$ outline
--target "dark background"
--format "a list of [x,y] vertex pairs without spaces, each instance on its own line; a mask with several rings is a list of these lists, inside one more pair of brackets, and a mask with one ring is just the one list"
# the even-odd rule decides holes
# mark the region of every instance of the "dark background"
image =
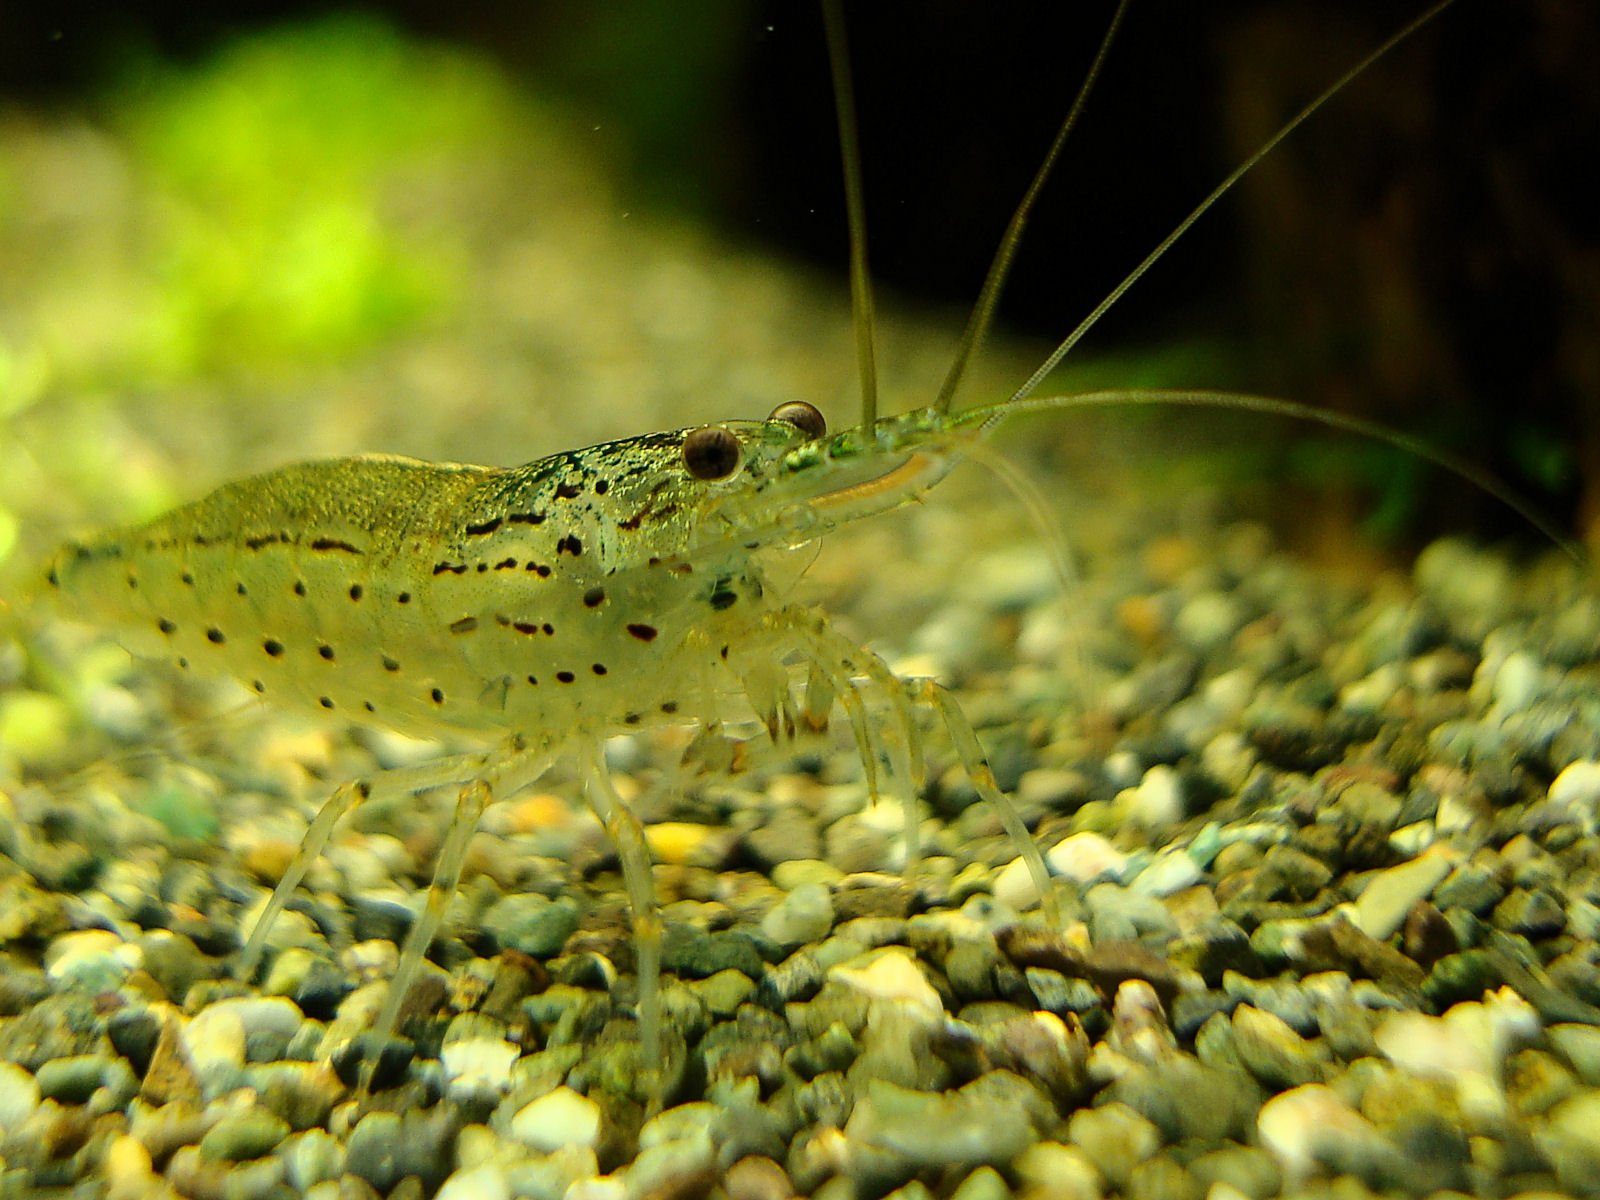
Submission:
[[[1587,0],[1463,0],[1333,102],[1194,230],[1095,332],[1100,347],[1223,335],[1239,348],[1241,385],[1378,418],[1459,452],[1534,495],[1561,523],[1592,531],[1600,514],[1600,198],[1588,177],[1600,161],[1600,22]],[[432,4],[402,0],[374,7],[403,28],[480,48],[541,93],[559,95],[595,114],[639,201],[689,212],[741,240],[765,242],[834,270],[846,261],[836,144],[819,19],[812,3],[731,0]],[[1296,108],[1409,16],[1390,1],[1147,3],[1135,4],[1110,65],[1024,242],[1002,316],[1015,329],[1060,338],[1223,176]],[[970,304],[1001,229],[1066,108],[1113,8],[1108,2],[993,7],[936,0],[878,0],[847,6],[860,113],[873,269],[881,285],[935,306]],[[337,7],[261,1],[212,7],[147,2],[12,5],[0,15],[0,97],[43,106],[91,106],[108,82],[142,61],[193,59],[236,32]],[[1441,505],[1484,507],[1490,527],[1514,525],[1488,505],[1445,492]]]

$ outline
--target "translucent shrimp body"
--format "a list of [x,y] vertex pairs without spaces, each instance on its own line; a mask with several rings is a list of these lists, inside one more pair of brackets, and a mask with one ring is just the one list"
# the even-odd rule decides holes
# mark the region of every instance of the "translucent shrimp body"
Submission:
[[[742,689],[775,738],[825,724],[834,696],[843,698],[873,791],[878,753],[891,755],[909,787],[921,773],[922,744],[910,711],[914,692],[878,659],[833,631],[821,611],[777,603],[765,580],[773,562],[837,527],[912,499],[940,479],[996,412],[910,412],[828,437],[816,409],[785,404],[767,421],[729,423],[604,443],[507,470],[371,456],[297,464],[230,484],[149,524],[65,546],[48,569],[47,586],[81,617],[121,630],[132,649],[235,677],[264,697],[432,738],[464,734],[496,739],[498,750],[424,770],[404,786],[464,785],[427,905],[408,942],[379,1034],[387,1034],[461,869],[467,840],[489,798],[531,782],[558,753],[575,750],[588,778],[590,799],[618,846],[640,932],[640,1017],[648,1068],[655,1069],[657,936],[644,834],[607,781],[600,741],[643,726],[689,719],[716,726],[718,691]],[[255,928],[241,963],[252,970],[276,914],[342,815],[373,792],[374,780],[344,786],[327,805]],[[1047,873],[1022,823],[998,793],[956,708],[936,701],[975,780],[998,803],[1043,892]],[[797,658],[810,667],[803,714],[796,711],[785,661]],[[877,733],[866,714],[871,707],[894,714],[894,734]]]

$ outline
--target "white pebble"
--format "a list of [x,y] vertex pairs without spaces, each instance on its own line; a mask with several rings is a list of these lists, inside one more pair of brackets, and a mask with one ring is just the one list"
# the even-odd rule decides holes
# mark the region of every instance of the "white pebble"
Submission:
[[858,959],[849,964],[836,966],[829,971],[829,976],[874,1000],[892,1001],[931,1017],[941,1017],[944,1011],[940,997],[908,952],[897,947],[873,954],[869,959]]
[[1180,639],[1191,648],[1206,653],[1225,643],[1243,623],[1243,615],[1237,602],[1227,593],[1207,591],[1195,595],[1182,606],[1175,620],[1175,631]]
[[1123,794],[1127,799],[1129,818],[1144,829],[1159,829],[1176,823],[1184,817],[1182,790],[1178,774],[1169,765],[1157,764],[1147,770],[1137,787]]
[[721,1109],[711,1102],[699,1101],[672,1106],[666,1109],[645,1123],[638,1133],[638,1145],[641,1150],[694,1137],[711,1127],[721,1115]]
[[1507,656],[1494,678],[1492,692],[1495,707],[1502,713],[1516,713],[1527,707],[1542,691],[1542,669],[1537,659],[1525,652],[1517,651]]
[[1395,1012],[1386,1017],[1373,1033],[1378,1049],[1394,1063],[1419,1075],[1452,1082],[1457,1090],[1457,1098],[1464,1111],[1489,1118],[1503,1114],[1505,1100],[1500,1089],[1503,1063],[1511,1051],[1536,1039],[1541,1027],[1535,1009],[1508,987],[1486,995],[1483,1002],[1458,1002],[1440,1018],[1413,1012]]
[[627,1200],[627,1192],[623,1181],[617,1174],[577,1180],[564,1193],[563,1200]]
[[1244,788],[1257,761],[1256,751],[1242,735],[1234,731],[1223,731],[1208,741],[1201,753],[1201,764],[1206,773],[1236,792]]
[[1486,802],[1481,797],[1453,791],[1447,793],[1441,798],[1434,820],[1436,834],[1441,837],[1470,833],[1475,827],[1487,825],[1491,817],[1491,812]]
[[449,1095],[468,1096],[478,1093],[502,1094],[510,1089],[511,1067],[521,1052],[517,1046],[504,1040],[491,1038],[470,1038],[444,1045],[440,1053]]
[[238,1013],[220,1005],[214,1005],[203,1010],[190,1019],[183,1028],[182,1038],[188,1057],[205,1095],[209,1099],[222,1095],[236,1087],[242,1074],[246,1047],[246,1031]]
[[1329,1087],[1319,1084],[1307,1084],[1288,1090],[1267,1101],[1258,1112],[1257,1125],[1261,1144],[1278,1159],[1288,1187],[1297,1187],[1330,1151],[1339,1151],[1341,1158],[1353,1146],[1378,1144],[1382,1137],[1373,1125],[1348,1105]]
[[39,1107],[40,1095],[34,1076],[23,1068],[12,1063],[0,1061],[0,1131],[16,1130]]
[[991,884],[994,898],[1008,909],[1022,911],[1039,902],[1040,896],[1026,863],[1020,857],[1013,860],[995,874]]
[[1548,799],[1553,803],[1577,809],[1593,809],[1600,805],[1600,762],[1593,760],[1579,760],[1570,764],[1560,772],[1552,782],[1548,790]]
[[1203,873],[1199,865],[1185,850],[1168,850],[1161,853],[1133,879],[1129,886],[1131,891],[1149,896],[1166,897],[1181,891],[1199,881]]
[[398,965],[399,951],[394,943],[386,939],[372,939],[353,944],[340,954],[340,965],[365,981],[392,976]]
[[1435,852],[1382,871],[1371,877],[1354,903],[1354,922],[1359,929],[1378,941],[1385,941],[1400,929],[1413,902],[1428,897],[1454,866],[1454,856]]
[[304,1019],[303,1013],[292,1001],[284,997],[230,997],[215,1002],[206,1010],[215,1013],[231,1013],[238,1017],[246,1035],[271,1033],[280,1036],[290,1036],[298,1030]]
[[497,1164],[489,1163],[472,1168],[453,1172],[445,1181],[436,1194],[436,1200],[510,1200],[512,1193],[504,1169]]
[[762,932],[775,941],[788,946],[795,946],[822,940],[833,926],[834,913],[829,889],[820,883],[805,883],[796,887],[765,915],[761,924]]
[[587,1097],[563,1085],[528,1103],[513,1116],[508,1130],[511,1137],[535,1150],[547,1152],[570,1146],[592,1149],[598,1142],[601,1114],[599,1106]]
[[1120,880],[1128,862],[1127,856],[1118,850],[1103,836],[1089,831],[1070,835],[1051,848],[1045,856],[1052,873],[1085,884],[1105,878]]
[[1401,665],[1394,663],[1384,663],[1368,675],[1341,688],[1338,695],[1338,705],[1343,711],[1366,714],[1380,713],[1398,691],[1404,680]]
[[113,990],[130,971],[142,965],[143,957],[139,947],[125,943],[116,933],[106,930],[92,929],[65,933],[55,939],[47,950],[44,961],[47,976],[56,987],[63,988],[79,982],[95,991]]

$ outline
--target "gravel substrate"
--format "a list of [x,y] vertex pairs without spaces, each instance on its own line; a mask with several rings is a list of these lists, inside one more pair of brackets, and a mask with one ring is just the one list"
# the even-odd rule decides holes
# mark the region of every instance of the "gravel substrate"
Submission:
[[[1560,562],[1522,572],[1461,542],[1436,542],[1405,581],[1337,588],[1271,551],[1253,526],[1151,540],[1074,601],[1097,640],[1075,648],[1053,589],[977,613],[976,626],[1012,631],[1026,652],[1010,669],[974,679],[964,698],[1062,883],[1067,928],[1045,930],[1012,847],[954,769],[928,789],[922,868],[905,880],[897,809],[865,810],[852,750],[822,746],[796,771],[675,784],[670,737],[613,743],[613,757],[652,828],[666,916],[669,1107],[652,1117],[638,1081],[627,915],[598,828],[550,793],[498,806],[369,1098],[354,1091],[363,1045],[433,849],[442,804],[379,814],[340,839],[276,934],[258,985],[231,979],[227,960],[304,816],[263,791],[214,798],[227,817],[218,838],[179,839],[112,788],[15,785],[5,795],[0,1115],[5,1195],[93,1182],[94,1195],[569,1196],[1000,1195],[1210,1197],[1337,1194],[1600,1192],[1600,887],[1594,830],[1600,796],[1599,603]],[[1038,694],[1067,654],[1118,673],[1087,712]],[[172,782],[168,806],[209,809],[203,789]]]

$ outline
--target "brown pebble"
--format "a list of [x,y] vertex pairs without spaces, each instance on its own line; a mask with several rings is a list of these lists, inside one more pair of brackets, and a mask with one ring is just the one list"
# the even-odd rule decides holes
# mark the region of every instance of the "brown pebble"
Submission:
[[1169,1005],[1178,992],[1177,976],[1169,963],[1136,942],[1113,938],[1097,945],[1085,955],[1080,953],[1055,934],[1032,926],[1013,926],[1002,930],[995,936],[1002,953],[1019,967],[1045,967],[1072,978],[1086,978],[1106,997],[1112,997],[1120,984],[1129,979],[1140,979],[1150,984],[1164,1003]]
[[174,1011],[163,1014],[162,1027],[141,1087],[140,1097],[151,1105],[162,1106],[175,1102],[200,1103],[201,1089],[187,1056],[183,1042],[180,1019]]
[[1167,615],[1157,600],[1146,596],[1131,596],[1118,603],[1115,616],[1117,624],[1145,645],[1155,644],[1167,631]]
[[1200,553],[1194,542],[1185,538],[1169,536],[1152,539],[1144,549],[1142,565],[1147,576],[1157,584],[1170,584],[1175,582],[1184,574],[1193,568],[1199,559]]
[[1454,930],[1438,908],[1425,899],[1418,899],[1409,907],[1404,920],[1401,945],[1405,954],[1425,968],[1431,968],[1436,962],[1460,949],[1459,940]]
[[741,1159],[728,1168],[722,1185],[730,1200],[784,1200],[796,1194],[783,1167],[770,1158],[752,1155]]
[[300,849],[300,844],[283,839],[266,839],[253,846],[242,857],[242,867],[259,882],[271,886],[277,884]]

